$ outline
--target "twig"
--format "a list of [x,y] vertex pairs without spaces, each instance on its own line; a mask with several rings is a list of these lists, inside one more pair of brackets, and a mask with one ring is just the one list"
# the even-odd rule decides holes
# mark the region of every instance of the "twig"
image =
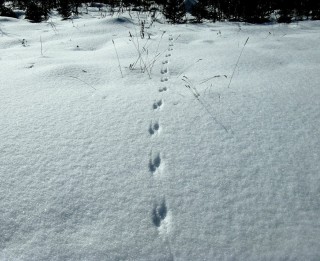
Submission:
[[219,121],[213,114],[209,109],[207,104],[200,99],[200,95],[196,88],[192,86],[189,80],[186,76],[185,77],[184,75],[182,80],[186,83],[185,87],[187,87],[192,93],[196,99],[204,108],[207,112],[217,124],[221,126],[227,133],[229,132],[226,126]]
[[43,56],[43,48],[42,39],[40,35],[40,37],[41,51],[41,56]]
[[159,47],[164,35],[166,32],[167,31],[163,31],[162,36],[161,34],[160,41],[158,43],[155,53],[157,53],[159,49]]
[[90,87],[95,90],[97,90],[97,89],[93,87],[93,86],[86,82],[82,80],[77,77],[73,76],[66,76],[68,77],[76,79],[84,83]]
[[194,96],[198,99],[200,96],[200,95],[196,88],[192,86],[187,76],[183,76],[182,81],[183,81],[187,84],[185,86],[191,90]]
[[121,67],[119,58],[115,44],[114,40],[112,38],[112,40],[116,54],[118,62],[119,69],[122,77],[123,79],[123,75]]
[[52,28],[56,35],[57,33],[58,35],[58,32],[55,25],[52,20],[48,22],[47,22]]
[[[146,72],[145,71],[148,73],[149,79],[151,79],[151,75],[149,71],[148,72],[148,67],[142,56],[142,51],[141,53],[138,37],[136,37],[137,39],[137,44],[135,43],[134,38],[130,32],[129,33],[131,38],[134,46],[138,53],[138,61],[140,61],[140,67],[142,72]],[[143,51],[144,53],[147,49],[143,47]],[[143,63],[143,67],[142,65]]]
[[201,61],[202,61],[202,59],[198,59],[197,61],[188,66],[184,69],[180,72],[182,73],[178,73],[180,74],[175,78],[178,78],[186,71],[192,67],[197,63]]
[[227,88],[229,88],[231,84],[234,74],[240,60],[242,54],[247,43],[249,39],[249,37],[248,37],[241,51],[235,66],[230,79],[229,83]]
[[[131,68],[133,69],[141,58],[142,54],[148,50],[146,47],[147,44],[149,40],[148,38],[145,44],[142,49],[143,52],[140,52],[138,57],[136,61],[130,65],[130,69]],[[134,40],[130,32],[129,32],[130,34],[131,39],[132,37],[131,41],[135,41]],[[133,44],[135,44],[134,42]]]
[[154,58],[153,58],[151,63],[150,63],[148,67],[150,68],[150,72],[151,72],[154,65],[157,59],[156,59],[159,55],[158,53],[159,47],[164,35],[166,32],[167,31],[163,31],[163,32],[161,36],[156,49]]
[[227,75],[217,75],[213,76],[203,80],[203,81],[199,83],[202,84],[211,80],[211,79],[218,78],[222,77],[222,76],[226,78],[227,78]]
[[[140,68],[142,68],[141,64],[141,60],[143,63],[142,57],[142,53],[141,55],[139,40],[137,36],[137,31],[135,27],[134,28],[135,32],[137,41],[137,47],[135,46],[139,54],[139,57],[141,57],[140,62]],[[139,20],[140,22],[140,18],[138,18]],[[135,43],[134,40],[133,43]]]

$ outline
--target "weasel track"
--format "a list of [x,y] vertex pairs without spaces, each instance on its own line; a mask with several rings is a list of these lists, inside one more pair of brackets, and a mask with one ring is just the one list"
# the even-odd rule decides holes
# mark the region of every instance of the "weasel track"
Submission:
[[163,103],[162,99],[160,100],[159,100],[153,103],[153,107],[152,105],[153,110],[161,109],[162,105],[163,107]]
[[151,123],[149,127],[149,132],[152,136],[153,135],[160,131],[160,126],[158,122],[154,122],[156,123]]
[[163,88],[159,88],[159,92],[164,92],[168,90],[168,88],[166,87],[161,87]]
[[157,171],[161,164],[161,157],[160,153],[156,153],[153,157],[151,152],[149,163],[149,169],[152,174],[153,174]]
[[[170,231],[170,228],[172,224],[171,220],[172,216],[171,211],[169,212],[165,199],[163,194],[163,200],[159,201],[153,207],[151,211],[151,219],[153,224],[158,230],[160,236],[164,237],[164,239],[168,240],[167,236]],[[170,59],[174,44],[173,43],[174,39],[172,35],[169,35],[169,43],[166,52],[164,60],[162,61],[161,76],[160,80],[161,84],[167,86],[159,86],[158,92],[165,96],[165,92],[169,90],[167,83],[170,78],[169,58]],[[153,176],[157,176],[163,172],[165,168],[165,165],[163,159],[163,152],[158,151],[154,152],[151,150],[149,158],[148,168],[151,175]],[[157,141],[159,134],[162,130],[162,126],[160,127],[159,119],[157,120],[152,120],[149,126],[148,131],[151,137],[157,138],[157,139],[153,141]],[[159,111],[163,108],[164,103],[163,99],[153,101],[152,108],[155,111]],[[154,179],[154,182],[157,182],[157,179]]]
[[153,223],[156,227],[160,227],[163,221],[166,217],[168,212],[165,200],[164,200],[159,204],[154,206],[153,210],[152,211],[152,219]]

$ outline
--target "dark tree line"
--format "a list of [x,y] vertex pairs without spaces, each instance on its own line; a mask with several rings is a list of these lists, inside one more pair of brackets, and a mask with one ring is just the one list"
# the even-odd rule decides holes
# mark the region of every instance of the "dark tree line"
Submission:
[[227,1],[223,0],[198,0],[198,3],[193,7],[192,12],[196,19],[200,21],[203,19],[209,19],[213,21],[221,20],[238,21],[242,21],[256,23],[268,22],[270,18],[271,14],[275,14],[278,22],[289,22],[295,19],[299,20],[306,19],[320,19],[320,0],[231,0]]
[[[242,21],[256,23],[261,23],[269,21],[271,14],[275,15],[278,22],[291,22],[292,20],[313,19],[320,19],[320,0],[197,0],[190,10],[195,22],[200,22],[204,19],[212,21]],[[73,14],[78,15],[81,6],[89,6],[102,7],[101,4],[105,4],[114,12],[122,12],[125,10],[130,10],[142,12],[146,11],[151,12],[159,11],[163,13],[170,23],[180,23],[185,21],[186,8],[184,0],[100,0],[99,4],[93,1],[73,0],[14,0],[10,2],[12,7],[14,7],[26,10],[26,18],[36,22],[46,20],[53,9],[57,10],[65,20]],[[4,0],[0,0],[0,15],[11,16],[15,15],[11,8],[6,7]]]

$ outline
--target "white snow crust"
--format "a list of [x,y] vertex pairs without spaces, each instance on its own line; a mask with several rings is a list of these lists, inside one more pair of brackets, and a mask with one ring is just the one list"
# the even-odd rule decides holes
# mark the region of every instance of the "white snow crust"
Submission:
[[[136,16],[104,17],[98,12],[91,12],[78,19],[63,21],[57,15],[47,22],[34,24],[27,21],[0,17],[0,260],[320,260],[320,28],[320,22],[312,21],[289,24],[250,25],[241,23],[213,23],[174,25],[147,22],[145,39],[141,39],[139,22]],[[148,64],[155,63],[149,75],[140,71],[143,61]],[[123,76],[121,78],[115,46],[118,54]],[[143,59],[139,59],[135,45],[141,50]],[[134,71],[128,67],[138,60]]]

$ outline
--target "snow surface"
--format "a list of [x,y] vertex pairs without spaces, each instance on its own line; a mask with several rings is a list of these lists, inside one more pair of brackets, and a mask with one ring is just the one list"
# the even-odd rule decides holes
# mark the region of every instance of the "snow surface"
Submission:
[[[137,16],[105,17],[96,11],[77,19],[62,22],[58,16],[40,24],[0,17],[0,260],[320,260],[320,250],[320,30],[320,22],[302,22],[285,25],[251,25],[232,23],[169,25],[155,22],[146,31],[145,39],[139,38],[139,26]],[[139,69],[145,63],[152,64],[153,60],[154,64],[149,78],[148,73],[141,73]],[[120,73],[115,47],[119,56],[123,77]],[[139,59],[135,46],[140,49],[143,60]],[[128,69],[138,59],[135,70]]]

